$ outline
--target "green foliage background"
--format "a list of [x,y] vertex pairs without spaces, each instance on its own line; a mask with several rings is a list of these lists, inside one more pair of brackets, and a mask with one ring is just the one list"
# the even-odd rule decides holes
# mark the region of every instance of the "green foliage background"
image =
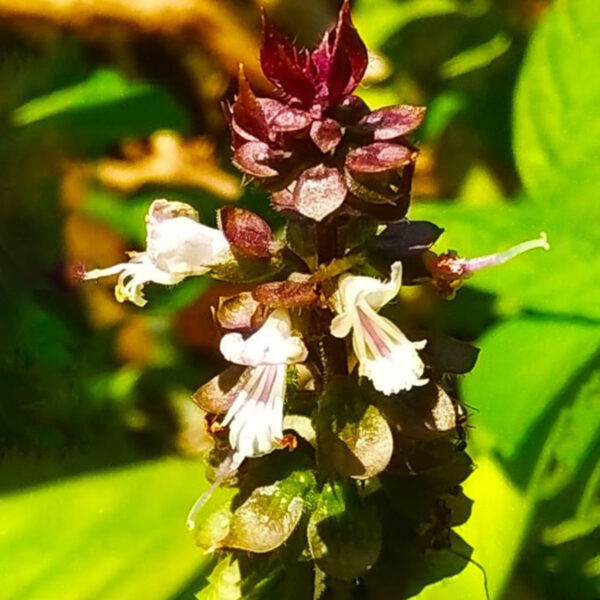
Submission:
[[[420,312],[407,300],[407,311],[417,322],[475,342],[482,349],[477,367],[458,385],[464,402],[478,411],[472,416],[469,449],[478,468],[464,486],[474,504],[471,518],[457,530],[474,549],[473,559],[485,569],[491,598],[596,598],[600,596],[600,370],[599,232],[600,212],[600,7],[595,0],[558,0],[548,7],[543,2],[474,0],[356,0],[355,20],[370,48],[384,60],[386,73],[360,91],[372,107],[403,101],[425,103],[430,108],[420,141],[435,150],[435,168],[443,200],[416,198],[410,217],[429,219],[446,229],[438,249],[454,248],[467,257],[493,252],[546,231],[552,247],[551,253],[533,253],[473,278],[455,301]],[[157,351],[150,362],[126,361],[114,353],[116,328],[95,329],[79,290],[64,284],[59,272],[65,260],[62,233],[64,210],[58,199],[62,160],[74,157],[94,162],[125,137],[146,136],[161,128],[194,133],[193,116],[166,85],[127,76],[119,64],[96,63],[76,35],[41,51],[10,33],[2,41],[0,117],[0,253],[0,386],[0,431],[2,447],[0,515],[1,598],[119,599],[216,598],[227,600],[244,597],[239,574],[226,558],[213,569],[183,529],[187,508],[205,485],[200,461],[181,457],[181,431],[202,419],[185,408],[188,395],[217,368],[211,352],[183,343],[172,324],[208,290],[206,281],[189,281],[173,290],[150,290],[148,321]],[[209,224],[220,199],[200,189],[147,187],[129,197],[95,186],[87,189],[81,213],[113,228],[129,246],[143,243],[143,215],[150,198],[166,196],[194,203]],[[485,598],[482,571],[473,562],[458,576],[427,586],[417,597],[427,600],[455,597],[467,600]],[[247,188],[240,202],[272,217],[261,195]],[[279,9],[283,22],[292,23],[299,4],[285,1]],[[218,145],[222,165],[227,163],[227,144]],[[541,11],[525,23],[532,4]],[[280,595],[294,598],[292,587]]]

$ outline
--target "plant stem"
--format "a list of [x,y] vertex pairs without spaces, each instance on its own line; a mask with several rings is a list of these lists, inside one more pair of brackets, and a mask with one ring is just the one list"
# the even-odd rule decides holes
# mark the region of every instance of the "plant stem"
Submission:
[[[319,351],[325,383],[329,382],[335,375],[347,375],[347,361],[345,341],[332,337],[329,333],[329,326],[333,315],[331,311],[323,312],[324,318],[320,320],[321,324],[320,329],[322,336],[319,342]],[[328,263],[335,259],[340,258],[338,239],[338,232],[336,226],[330,223],[318,223],[317,228],[317,246],[319,266]]]

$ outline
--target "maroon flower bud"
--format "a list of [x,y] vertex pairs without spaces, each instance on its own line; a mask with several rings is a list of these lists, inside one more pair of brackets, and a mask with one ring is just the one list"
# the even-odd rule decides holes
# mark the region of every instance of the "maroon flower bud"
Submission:
[[368,62],[367,50],[351,21],[349,0],[345,0],[341,8],[336,25],[326,33],[318,46],[311,52],[305,49],[297,49],[289,39],[282,35],[263,17],[264,38],[261,53],[261,64],[264,72],[285,99],[308,109],[325,109],[335,105],[342,97],[352,93],[363,78]]
[[249,258],[269,258],[274,254],[275,244],[270,226],[260,217],[253,212],[237,207],[227,206],[220,209],[218,213],[218,224],[225,237],[230,244],[233,252]]

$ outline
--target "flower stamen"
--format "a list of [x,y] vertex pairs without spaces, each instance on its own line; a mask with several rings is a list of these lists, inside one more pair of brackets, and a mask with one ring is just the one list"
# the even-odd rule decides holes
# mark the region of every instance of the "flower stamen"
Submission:
[[503,264],[524,253],[537,248],[542,248],[547,251],[550,249],[546,233],[542,231],[538,238],[526,241],[516,245],[504,251],[470,259],[461,258],[456,252],[452,250],[440,255],[430,252],[424,253],[423,258],[425,266],[431,274],[433,282],[439,294],[448,299],[452,299],[464,282],[476,272],[487,267]]

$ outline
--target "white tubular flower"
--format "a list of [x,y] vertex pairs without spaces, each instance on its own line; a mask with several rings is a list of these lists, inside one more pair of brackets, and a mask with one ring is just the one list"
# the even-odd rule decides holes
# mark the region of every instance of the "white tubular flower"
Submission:
[[221,353],[230,362],[247,366],[233,392],[233,401],[221,425],[229,427],[229,440],[233,451],[218,469],[213,484],[195,503],[188,514],[187,528],[194,529],[196,515],[217,487],[226,479],[235,473],[245,458],[263,456],[282,446],[283,408],[287,381],[287,365],[306,361],[308,352],[301,338],[292,332],[291,321],[287,310],[277,308],[268,318],[258,331],[245,340],[239,333],[229,333],[222,338],[220,346]]
[[143,288],[146,283],[153,282],[165,285],[172,285],[178,283],[188,276],[205,274],[214,265],[219,262],[219,257],[228,251],[230,245],[221,231],[199,223],[198,214],[191,206],[180,202],[172,202],[163,199],[152,202],[146,217],[146,252],[129,252],[130,261],[102,269],[94,269],[84,274],[83,280],[90,280],[118,274],[119,276],[115,290],[115,297],[120,302],[127,300],[141,307],[147,302],[143,295]]
[[364,376],[371,380],[376,390],[388,395],[409,390],[413,387],[425,385],[429,380],[423,377],[424,365],[417,351],[425,348],[426,340],[411,342],[392,321],[379,315],[378,311],[386,304],[396,297],[401,287],[402,271],[401,261],[392,264],[390,281],[383,282],[375,278],[346,274],[340,277],[338,289],[332,299],[333,307],[337,314],[331,322],[331,335],[344,339],[352,330],[352,340],[354,352],[359,362],[359,375]]
[[234,462],[239,464],[244,458],[259,456],[269,453],[280,446],[282,436],[283,407],[286,385],[287,365],[303,362],[307,357],[307,350],[300,337],[292,332],[290,317],[287,310],[279,309],[273,312],[259,330],[245,340],[239,333],[228,333],[222,338],[220,348],[224,357],[231,362],[249,367],[235,398],[221,425],[230,427],[229,436],[230,443],[234,451]]

